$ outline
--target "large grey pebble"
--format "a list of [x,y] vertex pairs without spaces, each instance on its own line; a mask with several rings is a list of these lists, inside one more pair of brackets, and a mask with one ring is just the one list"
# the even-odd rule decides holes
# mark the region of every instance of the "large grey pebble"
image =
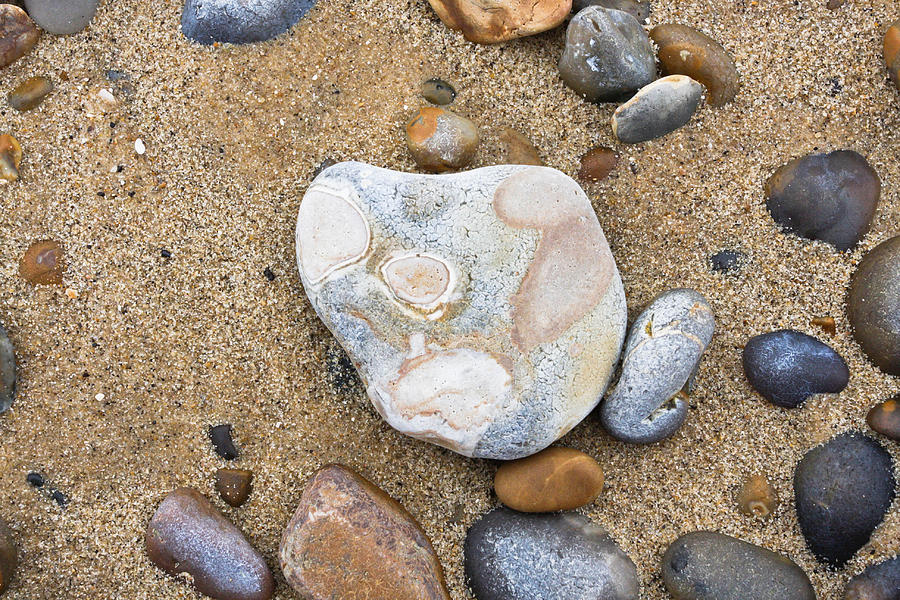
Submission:
[[662,575],[667,590],[677,600],[816,600],[816,596],[806,573],[788,557],[727,535],[706,531],[697,531],[680,536],[667,550],[662,560]]
[[603,528],[576,513],[547,514],[526,514],[499,507],[484,516],[469,529],[464,546],[466,578],[477,600],[638,600],[639,584],[635,565]]
[[0,414],[8,410],[13,402],[16,388],[16,366],[14,350],[13,346],[5,330],[0,325]]
[[577,13],[590,6],[597,6],[605,8],[619,10],[632,15],[641,23],[646,22],[650,15],[651,9],[650,0],[574,0],[572,4],[573,12]]
[[867,567],[863,572],[853,577],[846,586],[844,600],[900,600],[900,555],[895,557]]
[[627,143],[637,143],[661,137],[676,130],[689,122],[701,101],[703,86],[689,77],[682,75],[671,75],[653,82],[642,88],[627,102],[623,104],[614,112],[611,123],[614,135],[621,141]]
[[263,41],[276,37],[289,29],[301,19],[315,4],[316,0],[186,0],[182,18],[182,32],[188,38],[202,44],[212,44],[216,42],[241,44]]
[[567,30],[565,48],[558,66],[562,78],[568,86],[586,99],[593,102],[604,102],[617,101],[628,97],[656,78],[656,65],[653,51],[648,35],[635,18],[626,12],[594,6],[589,6],[577,14],[570,23]]
[[25,0],[25,6],[30,16],[37,24],[42,29],[53,34],[62,35],[74,34],[84,29],[91,21],[97,9],[100,0]]
[[678,394],[695,372],[701,357],[712,337],[715,326],[712,310],[705,298],[696,291],[688,289],[674,289],[659,295],[637,319],[631,329],[626,343],[621,376],[617,385],[600,409],[601,420],[608,432],[619,440],[634,443],[652,443],[669,436],[680,427],[686,417],[688,405]]

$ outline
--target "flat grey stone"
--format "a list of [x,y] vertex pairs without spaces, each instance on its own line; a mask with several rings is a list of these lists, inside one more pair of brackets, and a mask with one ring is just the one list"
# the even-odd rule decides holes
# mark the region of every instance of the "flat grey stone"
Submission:
[[689,122],[699,105],[702,96],[703,86],[689,77],[682,75],[671,75],[655,81],[640,89],[637,94],[615,111],[611,122],[614,135],[621,141],[627,143],[637,143],[661,137],[676,130]]
[[0,325],[0,414],[8,410],[13,402],[16,388],[16,366],[14,350],[13,346],[5,330]]
[[651,5],[650,0],[573,0],[573,12],[577,13],[590,6],[599,6],[605,8],[619,10],[632,15],[641,23],[646,22],[650,15],[651,9]]
[[40,28],[52,34],[65,35],[77,33],[87,27],[96,12],[99,0],[25,0],[25,6],[30,16]]
[[216,42],[242,44],[264,41],[275,37],[285,32],[298,22],[315,4],[316,0],[186,0],[182,18],[182,32],[188,38],[199,43],[208,45]]

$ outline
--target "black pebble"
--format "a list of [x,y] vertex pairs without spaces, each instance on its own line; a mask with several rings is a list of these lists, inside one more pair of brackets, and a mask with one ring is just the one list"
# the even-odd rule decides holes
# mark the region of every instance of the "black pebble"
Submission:
[[271,270],[269,267],[266,267],[263,272],[264,275],[267,280],[271,282],[275,280],[275,275]]
[[26,477],[26,481],[35,488],[42,488],[45,482],[43,477],[40,473],[34,472],[29,472]]
[[209,436],[217,454],[227,460],[233,460],[239,457],[239,453],[232,439],[232,424],[223,424],[215,426],[209,428]]
[[796,408],[812,395],[824,393],[838,393],[845,388],[849,380],[849,371],[847,365],[840,355],[827,345],[815,338],[794,330],[783,330],[757,336],[751,339],[743,350],[743,367],[748,380],[759,393],[775,405],[787,408]]
[[69,500],[67,496],[58,490],[54,490],[51,494],[51,498],[61,507],[65,507],[69,502]]
[[746,257],[743,252],[730,250],[723,250],[711,256],[710,261],[712,270],[716,272],[725,273],[738,269],[743,263]]
[[164,258],[171,258],[172,255],[171,252],[165,249],[162,249],[161,252],[161,256]]

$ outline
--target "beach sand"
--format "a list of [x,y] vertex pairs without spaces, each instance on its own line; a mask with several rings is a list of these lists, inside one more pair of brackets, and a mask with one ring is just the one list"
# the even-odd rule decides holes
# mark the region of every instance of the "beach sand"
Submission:
[[[900,390],[900,382],[870,365],[851,336],[844,305],[848,281],[865,251],[900,231],[900,94],[889,84],[881,55],[881,35],[900,14],[900,2],[851,0],[837,12],[824,9],[825,0],[654,1],[651,24],[675,22],[694,26],[721,42],[735,56],[743,84],[735,102],[717,110],[704,106],[689,125],[660,140],[635,146],[614,144],[609,123],[615,105],[588,105],[565,87],[556,71],[565,29],[497,46],[475,46],[442,25],[425,0],[323,0],[291,33],[258,45],[213,48],[193,45],[180,35],[181,0],[104,2],[89,29],[72,37],[44,36],[28,56],[0,72],[2,94],[30,75],[49,75],[57,88],[37,110],[20,114],[1,104],[2,129],[17,136],[25,152],[21,182],[0,188],[0,319],[18,350],[20,391],[11,411],[0,417],[0,514],[13,528],[20,547],[19,575],[3,599],[196,598],[190,586],[157,570],[144,553],[143,532],[156,506],[173,487],[190,484],[209,496],[263,553],[277,578],[276,599],[297,598],[277,568],[277,545],[311,472],[328,462],[347,463],[382,487],[416,516],[433,540],[454,599],[470,598],[463,581],[462,545],[468,525],[498,503],[491,489],[495,462],[469,459],[395,433],[375,414],[353,374],[341,365],[339,348],[306,299],[295,266],[293,232],[297,209],[317,164],[330,157],[414,172],[402,128],[420,104],[419,84],[432,76],[450,80],[460,94],[450,109],[477,122],[485,138],[474,167],[497,163],[497,136],[509,125],[532,139],[548,165],[574,176],[582,153],[597,144],[617,147],[622,162],[609,180],[586,186],[624,278],[631,318],[657,293],[673,287],[694,287],[711,301],[718,329],[701,365],[687,423],[669,440],[650,446],[626,446],[609,438],[593,414],[558,443],[595,455],[607,474],[607,488],[583,513],[608,529],[638,566],[645,600],[668,599],[658,572],[663,551],[680,533],[714,529],[789,555],[807,571],[821,600],[839,599],[846,580],[866,566],[900,550],[900,510],[895,506],[870,543],[841,571],[827,571],[806,550],[793,507],[792,473],[805,450],[839,432],[862,427],[868,407]],[[854,148],[868,158],[884,182],[875,223],[858,250],[846,253],[778,231],[764,206],[763,183],[779,165],[806,152]],[[814,398],[798,411],[775,408],[753,392],[741,371],[741,348],[751,336],[787,326],[812,334],[834,346],[850,364],[851,382],[841,395]],[[213,491],[215,470],[226,464],[211,451],[206,428],[232,422],[242,455],[235,465],[255,472],[254,490],[246,506],[232,510]],[[63,287],[33,287],[17,276],[18,261],[32,241],[55,238],[65,246],[68,266]],[[763,523],[739,514],[734,497],[743,479],[756,470],[767,474],[783,500],[774,518]],[[750,262],[732,277],[711,272],[707,256],[725,248],[746,251]],[[809,323],[822,315],[837,319],[834,339]],[[48,483],[39,491],[25,481],[29,471],[41,472]],[[69,498],[64,509],[48,496],[52,487]],[[97,97],[104,87],[119,100],[111,107]],[[900,445],[881,439],[899,461]],[[142,157],[133,148],[138,137],[148,148]],[[108,70],[123,72],[127,78],[109,81]]]

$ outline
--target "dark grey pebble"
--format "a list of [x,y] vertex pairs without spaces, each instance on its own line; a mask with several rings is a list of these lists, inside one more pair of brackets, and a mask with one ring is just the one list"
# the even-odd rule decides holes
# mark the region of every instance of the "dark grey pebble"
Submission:
[[667,590],[677,600],[816,600],[815,593],[805,572],[788,557],[744,541],[717,532],[699,531],[686,534],[677,539],[667,550],[662,561],[662,576]]
[[25,0],[25,5],[29,15],[42,30],[58,35],[65,35],[77,33],[87,27],[96,12],[99,0]]
[[10,407],[15,397],[16,383],[16,366],[14,348],[4,328],[0,325],[0,414],[7,411]]
[[767,207],[775,221],[788,231],[810,239],[826,241],[842,251],[855,247],[868,230],[875,214],[881,191],[881,179],[864,157],[853,151],[838,151],[825,154],[813,154],[796,159],[779,168],[766,183]]
[[635,565],[604,529],[577,513],[539,514],[524,514],[505,508],[498,508],[483,516],[468,531],[464,547],[465,571],[467,581],[477,600],[638,600],[639,584]]
[[853,328],[853,335],[871,361],[888,374],[900,376],[900,295],[900,234],[881,243],[865,255],[852,279],[847,301],[848,316]]
[[44,477],[40,473],[34,472],[29,472],[26,477],[26,481],[31,485],[36,488],[42,488],[45,483]]
[[285,32],[298,22],[315,5],[315,0],[186,0],[182,18],[182,32],[188,38],[199,43],[208,45],[216,42],[241,44],[264,41],[275,37]]
[[852,578],[846,586],[844,600],[900,600],[900,555],[868,567],[861,573]]
[[796,408],[813,395],[817,394],[842,392],[849,380],[849,369],[843,358],[829,346],[815,338],[795,330],[782,330],[752,337],[743,350],[743,366],[747,379],[760,394],[775,405],[787,408]]
[[703,86],[689,77],[682,75],[671,75],[655,81],[643,87],[629,100],[617,108],[613,115],[611,122],[614,135],[623,143],[638,143],[662,137],[680,128],[689,122],[699,105],[703,91]]
[[590,6],[597,6],[609,9],[619,10],[630,14],[641,23],[646,22],[650,15],[651,9],[651,4],[649,0],[635,1],[637,0],[573,0],[573,12],[577,13]]
[[843,566],[869,539],[871,534],[883,519],[895,496],[895,484],[892,458],[879,442],[856,431],[842,434],[811,450],[803,457],[797,467],[794,478],[795,501],[800,527],[810,549],[819,560],[835,567]]
[[239,457],[239,452],[234,443],[232,436],[232,424],[220,424],[209,428],[209,436],[215,450],[218,455],[226,460],[233,460]]
[[723,273],[728,273],[739,269],[746,261],[746,256],[742,251],[723,250],[713,254],[710,258],[710,264],[713,271]]
[[422,84],[421,93],[424,99],[437,105],[449,105],[454,101],[457,94],[452,85],[447,82],[440,79],[429,79]]

